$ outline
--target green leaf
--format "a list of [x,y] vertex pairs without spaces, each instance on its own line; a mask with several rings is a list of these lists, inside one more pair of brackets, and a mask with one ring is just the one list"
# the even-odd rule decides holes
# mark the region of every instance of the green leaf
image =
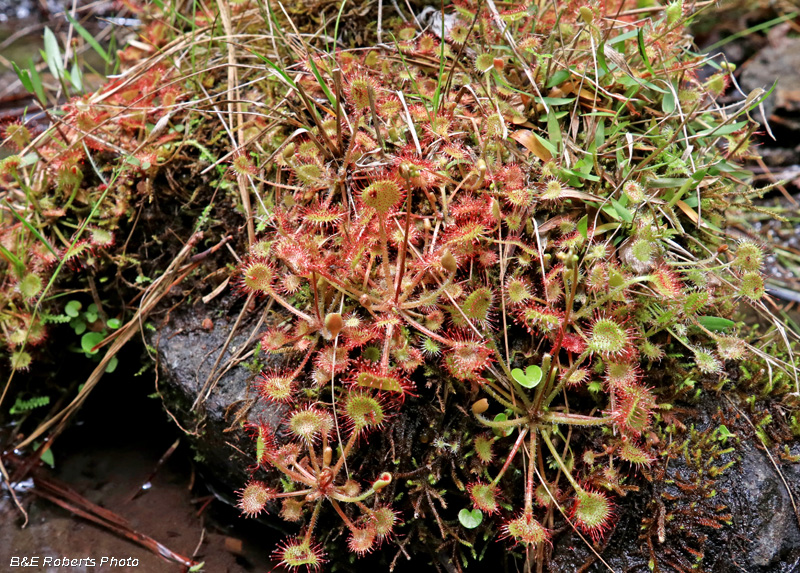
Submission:
[[597,128],[595,134],[594,142],[596,147],[602,146],[605,142],[605,122],[601,120],[597,123]]
[[16,255],[12,253],[2,245],[0,245],[0,252],[15,268],[16,274],[20,276],[25,273],[25,265]]
[[70,323],[70,327],[72,327],[76,335],[79,336],[85,332],[87,327],[86,323],[82,318],[78,317],[71,320]]
[[112,318],[107,321],[107,325],[110,329],[114,329],[114,330],[118,329],[121,325],[121,320],[116,318]]
[[44,33],[45,60],[52,75],[59,80],[64,77],[64,70],[61,53],[57,38],[51,30],[46,27]]
[[675,111],[676,107],[676,102],[673,90],[669,90],[664,96],[662,102],[662,109],[665,114],[671,114]]
[[205,562],[203,561],[191,567],[189,570],[190,573],[196,573],[202,570],[205,564]]
[[467,529],[475,529],[482,523],[483,517],[482,511],[478,509],[469,510],[465,508],[459,511],[458,518],[460,523]]
[[607,43],[610,45],[615,45],[621,42],[624,42],[635,37],[637,33],[635,29],[624,33],[611,39]]
[[546,87],[551,88],[561,84],[565,81],[571,76],[570,71],[566,70],[559,70],[552,75],[547,82]]
[[725,442],[729,438],[735,436],[731,431],[723,424],[718,427],[718,440]]
[[31,91],[36,95],[40,102],[44,104],[46,102],[46,98],[43,86],[39,72],[36,69],[34,64],[32,60],[29,63],[29,74],[31,81],[33,90]]
[[[509,436],[514,430],[513,426],[505,429],[497,428],[493,428],[493,431],[498,435]],[[508,420],[508,416],[504,413],[498,413],[493,419],[493,421],[498,422],[503,422]]]
[[611,198],[611,203],[614,209],[621,218],[628,223],[631,223],[633,220],[633,214],[616,200]]
[[26,220],[3,198],[2,203],[35,237],[44,244],[47,249],[59,260],[60,260],[59,254],[39,232],[39,231]]
[[542,371],[540,367],[535,365],[529,365],[524,372],[518,368],[512,369],[512,377],[522,386],[529,389],[537,386],[542,378]]
[[87,332],[82,336],[81,341],[81,346],[84,352],[90,355],[95,355],[98,351],[93,348],[98,345],[105,337],[102,333],[98,332]]
[[116,369],[118,365],[118,359],[116,355],[114,355],[109,361],[109,362],[106,367],[105,372],[108,373],[113,373]]
[[[603,74],[607,74],[609,73],[608,63],[607,62],[604,51],[605,47],[605,43],[601,42],[598,46],[596,53],[596,57],[598,65]],[[602,74],[597,74],[601,76]]]
[[600,177],[596,175],[586,172],[576,170],[568,169],[562,169],[561,172],[565,174],[570,175],[577,178],[596,182],[600,181]]
[[75,300],[70,300],[65,307],[65,312],[68,316],[73,317],[77,317],[82,307],[82,305],[79,301]]
[[34,93],[33,85],[31,79],[30,72],[27,70],[23,70],[18,67],[16,63],[12,62],[12,66],[20,81],[25,89],[30,93]]
[[271,68],[292,88],[299,91],[297,86],[293,80],[278,66],[266,57],[259,53],[248,49],[248,51],[260,59],[264,63]]
[[53,451],[52,453],[52,448],[45,450],[40,456],[40,460],[52,468],[54,468],[55,463],[54,456]]
[[646,50],[644,38],[644,27],[638,29],[637,37],[639,53],[647,69],[653,77],[656,77],[657,75],[651,64],[647,55]]
[[111,64],[111,59],[109,55],[102,47],[96,39],[83,27],[67,12],[65,14],[68,20],[81,37],[100,55],[107,64]]
[[82,91],[82,76],[81,71],[77,64],[78,63],[73,63],[69,76],[70,81],[73,86],[78,91]]
[[718,317],[710,316],[698,316],[697,319],[700,324],[705,328],[712,331],[723,331],[734,326],[734,322],[730,320]]
[[746,121],[740,121],[717,127],[710,128],[695,134],[699,138],[711,135],[718,136],[728,135],[737,131],[747,126],[748,122]]
[[310,64],[313,74],[317,80],[318,83],[322,89],[328,100],[331,106],[336,107],[336,99],[330,91],[327,85],[323,79],[313,59],[314,58],[308,58],[308,63]]
[[538,96],[533,99],[538,103],[545,103],[549,105],[562,105],[574,102],[575,97],[538,97]]
[[588,238],[588,214],[581,219],[579,221],[577,225],[577,229],[583,238],[586,239]]
[[543,138],[536,133],[532,132],[534,136],[550,153],[553,156],[557,155],[558,151],[556,147],[549,141]]
[[550,140],[556,149],[560,149],[562,141],[562,133],[555,115],[552,109],[548,112],[547,123],[548,133]]

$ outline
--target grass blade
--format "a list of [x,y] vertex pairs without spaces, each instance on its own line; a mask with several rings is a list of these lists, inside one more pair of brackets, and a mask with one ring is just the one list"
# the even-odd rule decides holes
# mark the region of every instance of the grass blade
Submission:
[[108,64],[112,63],[109,55],[102,47],[96,39],[67,12],[66,16],[68,20],[79,34],[95,51]]

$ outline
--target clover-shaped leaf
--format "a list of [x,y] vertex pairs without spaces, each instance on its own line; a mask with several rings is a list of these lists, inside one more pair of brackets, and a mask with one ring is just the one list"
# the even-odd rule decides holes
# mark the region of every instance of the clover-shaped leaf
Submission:
[[481,510],[476,508],[477,509],[469,510],[465,508],[458,513],[458,519],[463,526],[468,529],[476,529],[481,523],[483,518],[483,514]]
[[536,365],[528,365],[525,372],[518,368],[513,369],[511,373],[514,379],[522,386],[526,388],[533,388],[538,385],[542,378],[542,371],[540,367]]

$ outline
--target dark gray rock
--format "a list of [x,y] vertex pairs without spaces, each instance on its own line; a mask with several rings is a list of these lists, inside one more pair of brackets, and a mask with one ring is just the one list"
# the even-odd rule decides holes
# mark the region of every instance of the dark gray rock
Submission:
[[[778,27],[770,33],[770,43],[759,51],[755,56],[744,65],[740,78],[740,83],[746,94],[758,88],[767,90],[778,80],[774,93],[763,103],[768,120],[777,113],[781,122],[790,122],[795,130],[800,124],[796,120],[800,110],[800,38],[786,36],[789,30],[785,27]],[[763,123],[760,112],[753,116]]]
[[[731,492],[724,498],[734,513],[734,530],[737,534],[741,550],[749,566],[748,571],[785,572],[800,570],[800,531],[789,494],[782,480],[764,452],[753,448],[744,453],[735,476],[730,482]],[[797,464],[784,464],[780,469],[796,497],[800,488],[800,469]]]
[[[242,487],[249,475],[249,468],[253,466],[254,442],[242,426],[247,422],[254,424],[262,422],[273,428],[277,428],[286,410],[281,406],[256,400],[256,394],[252,386],[256,375],[247,368],[244,362],[232,365],[228,362],[238,354],[243,354],[255,346],[255,331],[260,310],[252,312],[243,320],[212,374],[216,362],[235,323],[237,313],[230,310],[230,304],[209,308],[199,305],[171,313],[157,331],[151,334],[149,343],[158,350],[159,387],[165,406],[185,432],[207,477],[224,489],[234,490]],[[212,385],[208,398],[192,409],[193,404],[202,390],[204,395]]]

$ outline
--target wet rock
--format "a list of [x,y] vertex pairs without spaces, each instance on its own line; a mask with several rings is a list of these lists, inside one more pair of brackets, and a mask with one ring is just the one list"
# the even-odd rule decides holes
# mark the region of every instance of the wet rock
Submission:
[[[738,531],[739,544],[744,557],[749,565],[748,571],[779,572],[797,571],[800,566],[800,531],[789,494],[785,486],[764,452],[753,448],[745,453],[740,463],[737,478],[731,485],[735,487],[728,496],[730,506],[734,512],[734,529]],[[800,469],[797,464],[783,464],[781,470],[793,492],[798,492],[800,484]]]
[[[735,446],[736,463],[724,472],[703,495],[693,497],[692,486],[698,483],[696,469],[681,456],[670,460],[664,477],[660,482],[650,483],[643,479],[633,480],[642,489],[617,500],[617,523],[605,546],[598,548],[603,560],[616,572],[651,572],[650,553],[642,524],[650,517],[657,523],[657,505],[652,502],[660,497],[667,510],[666,534],[662,544],[656,535],[650,537],[660,572],[702,571],[706,573],[727,573],[733,571],[752,573],[786,573],[800,571],[800,529],[789,494],[780,476],[754,437],[745,438],[742,432],[742,441]],[[552,571],[574,571],[599,572],[608,570],[574,532],[568,531],[554,542]],[[781,470],[796,499],[800,491],[800,464],[782,463]],[[718,406],[708,401],[687,424],[696,423],[699,431],[708,427],[712,415]],[[696,559],[695,551],[704,555],[701,561]],[[681,488],[674,487],[682,478]]]
[[[740,79],[741,88],[747,93],[757,88],[769,89],[778,78],[778,83],[773,94],[763,103],[768,120],[778,122],[793,130],[800,130],[800,76],[797,72],[800,68],[800,38],[791,37],[786,34],[792,29],[787,26],[778,26],[769,33],[769,43],[744,65]],[[763,123],[759,112],[754,116]]]
[[[247,313],[226,349],[225,343],[235,323],[238,312],[233,311],[229,302],[212,308],[200,304],[173,312],[160,328],[149,336],[149,344],[158,350],[159,388],[165,407],[183,429],[196,453],[196,459],[209,479],[228,492],[241,487],[249,475],[248,467],[253,465],[253,442],[242,426],[247,422],[255,424],[262,422],[273,428],[279,425],[285,410],[282,406],[255,400],[256,395],[252,387],[256,374],[247,367],[241,356],[254,347],[254,340],[258,333],[257,318],[261,312]],[[201,393],[208,396],[192,408]],[[214,328],[208,328],[210,321]]]

